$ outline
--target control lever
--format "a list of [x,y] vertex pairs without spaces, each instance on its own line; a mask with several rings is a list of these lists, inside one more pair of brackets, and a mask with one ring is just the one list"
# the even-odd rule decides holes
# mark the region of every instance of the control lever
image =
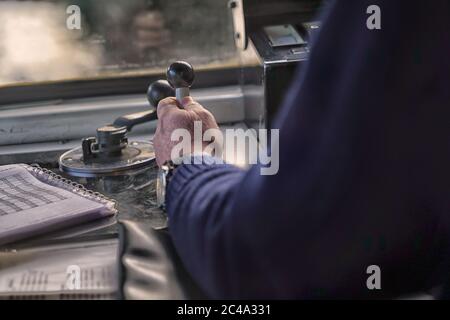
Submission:
[[190,95],[190,88],[194,80],[195,74],[194,76],[194,71],[193,67],[189,63],[182,61],[178,61],[171,64],[167,70],[167,79],[170,84],[175,90],[175,94],[176,98],[180,105],[183,98]]
[[170,65],[167,71],[167,75],[168,81],[164,80],[158,80],[150,85],[147,92],[147,98],[151,106],[153,106],[155,110],[140,112],[122,116],[116,119],[113,124],[114,127],[126,127],[129,132],[135,125],[151,121],[157,119],[156,110],[158,103],[165,98],[171,96],[176,96],[178,102],[181,104],[181,100],[185,97],[190,95],[189,89],[194,80],[194,69],[189,63],[182,61],[177,61]]
[[180,105],[183,98],[190,95],[189,89],[194,81],[194,69],[189,63],[182,61],[178,61],[171,64],[166,73],[168,81],[160,80],[153,83],[149,86],[147,93],[147,98],[150,104],[154,109],[152,110],[125,115],[118,118],[111,124],[98,128],[96,137],[90,137],[82,140],[83,161],[90,161],[96,158],[101,160],[108,161],[114,157],[121,157],[123,149],[127,148],[128,142],[126,135],[136,125],[158,119],[156,109],[160,101],[165,98],[171,96],[175,96]]
[[149,87],[147,91],[147,98],[150,104],[154,109],[149,111],[145,111],[121,116],[114,121],[113,126],[116,127],[126,127],[127,131],[131,131],[132,128],[136,125],[147,122],[152,121],[157,119],[156,109],[159,102],[160,101],[167,97],[176,95],[174,90],[167,81],[163,80],[159,80],[152,83]]
[[157,114],[156,107],[161,100],[167,97],[176,95],[174,90],[166,80],[159,80],[150,85],[147,92],[147,98],[150,104],[154,109],[149,111],[145,111],[121,116],[115,120],[113,124],[103,126],[97,129],[96,137],[90,137],[82,140],[83,161],[89,161],[94,158],[98,158],[107,160],[112,157],[117,157],[122,154],[122,150],[126,148],[128,144],[128,140],[126,134],[136,125],[157,119]]

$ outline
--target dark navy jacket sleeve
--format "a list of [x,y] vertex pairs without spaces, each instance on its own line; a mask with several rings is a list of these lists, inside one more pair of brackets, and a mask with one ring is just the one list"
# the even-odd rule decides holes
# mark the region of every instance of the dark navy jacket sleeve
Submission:
[[[424,1],[379,0],[373,1],[349,0],[335,3],[327,14],[321,31],[316,38],[309,61],[297,74],[274,125],[280,129],[280,168],[277,175],[261,176],[258,164],[246,172],[229,165],[184,165],[178,168],[169,186],[168,197],[169,227],[176,247],[186,267],[206,292],[213,298],[330,298],[369,297],[377,294],[367,289],[367,266],[378,265],[382,273],[382,295],[393,296],[429,287],[439,282],[448,271],[445,266],[448,249],[450,206],[450,3],[446,0]],[[366,27],[367,7],[373,3],[381,8],[381,30],[370,30]]]

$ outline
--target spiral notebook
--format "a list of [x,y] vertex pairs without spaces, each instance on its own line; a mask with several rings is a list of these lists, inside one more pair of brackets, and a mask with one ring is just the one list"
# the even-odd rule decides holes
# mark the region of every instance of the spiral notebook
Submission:
[[43,168],[21,164],[0,166],[0,245],[51,231],[96,219],[114,215],[117,211],[115,202],[98,193],[87,190],[82,186]]

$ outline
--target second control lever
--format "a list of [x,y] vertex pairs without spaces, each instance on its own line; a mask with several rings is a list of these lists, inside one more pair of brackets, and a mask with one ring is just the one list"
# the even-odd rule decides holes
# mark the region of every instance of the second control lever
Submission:
[[132,131],[131,130],[135,125],[155,120],[157,119],[156,109],[160,101],[170,96],[175,96],[175,91],[167,81],[163,80],[159,80],[152,83],[149,87],[147,91],[147,98],[150,104],[154,109],[149,111],[139,112],[122,116],[116,119],[113,124],[114,127],[126,127],[128,131]]
[[147,91],[147,98],[153,109],[148,111],[139,112],[122,116],[118,118],[111,124],[98,128],[96,137],[90,137],[82,140],[83,157],[84,161],[90,161],[95,158],[106,159],[113,157],[118,157],[122,154],[122,150],[128,146],[127,132],[131,131],[134,126],[139,124],[152,121],[157,119],[157,107],[160,101],[165,98],[171,96],[176,96],[178,102],[181,106],[181,101],[184,97],[189,96],[189,89],[194,80],[194,71],[192,66],[186,62],[179,61],[170,65],[167,71],[167,80],[160,80],[155,82],[150,85]]

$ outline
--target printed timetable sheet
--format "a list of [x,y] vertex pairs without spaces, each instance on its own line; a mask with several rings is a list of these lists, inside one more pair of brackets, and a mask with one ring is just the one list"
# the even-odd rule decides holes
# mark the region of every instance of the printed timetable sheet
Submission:
[[74,221],[80,221],[104,216],[110,214],[105,208],[104,204],[88,199],[68,190],[44,183],[31,174],[27,169],[20,165],[0,166],[0,243],[9,242],[40,233],[44,233],[55,225],[73,225]]

